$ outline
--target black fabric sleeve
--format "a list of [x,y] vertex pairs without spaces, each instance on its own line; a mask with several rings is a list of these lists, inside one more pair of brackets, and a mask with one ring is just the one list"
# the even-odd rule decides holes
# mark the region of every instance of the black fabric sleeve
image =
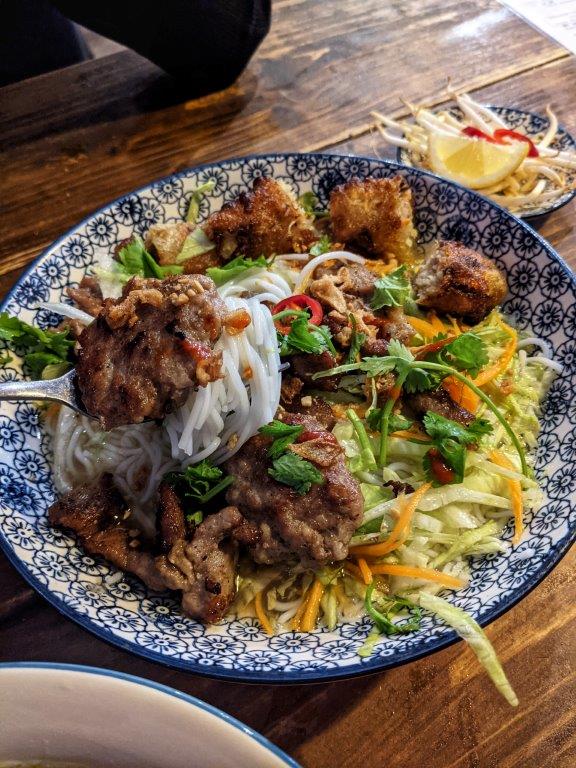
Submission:
[[53,0],[53,4],[67,17],[102,35],[121,43],[143,55],[174,77],[187,94],[197,96],[224,88],[233,83],[243,70],[254,52],[269,30],[271,13],[271,0],[157,0],[153,3],[142,0]]

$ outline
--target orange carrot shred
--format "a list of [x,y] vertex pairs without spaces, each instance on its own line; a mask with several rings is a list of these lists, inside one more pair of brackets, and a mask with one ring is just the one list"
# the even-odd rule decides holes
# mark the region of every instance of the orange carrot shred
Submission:
[[403,544],[407,537],[410,529],[410,525],[414,514],[422,498],[431,487],[431,483],[425,483],[412,494],[409,499],[403,503],[400,509],[396,523],[393,528],[388,539],[381,543],[362,545],[351,548],[350,553],[357,556],[379,557],[396,549]]
[[432,338],[438,334],[434,326],[429,322],[420,318],[410,316],[406,316],[407,320],[414,330],[418,333],[424,338]]
[[262,600],[263,596],[264,590],[256,594],[255,601],[255,608],[257,617],[262,627],[268,635],[275,635],[274,629],[264,609]]
[[307,601],[306,608],[302,617],[301,628],[301,632],[311,632],[315,627],[319,612],[321,598],[324,591],[324,587],[320,581],[316,579],[310,590],[310,594]]
[[371,570],[364,558],[361,557],[357,559],[358,566],[365,584],[368,585],[373,581]]
[[379,575],[402,576],[436,582],[448,587],[457,589],[465,586],[465,581],[437,570],[397,564],[391,564],[384,563],[371,566],[372,574]]
[[[524,528],[523,519],[523,508],[522,489],[520,481],[510,477],[507,481],[511,499],[514,518],[514,529],[513,544],[515,545],[519,543]],[[493,450],[490,455],[490,459],[496,464],[506,469],[516,471],[516,468],[509,459],[497,450]]]

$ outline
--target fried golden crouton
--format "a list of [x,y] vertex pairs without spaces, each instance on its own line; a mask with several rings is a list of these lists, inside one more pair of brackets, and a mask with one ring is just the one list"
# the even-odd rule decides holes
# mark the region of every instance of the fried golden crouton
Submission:
[[174,264],[183,247],[184,243],[190,232],[190,228],[186,222],[182,221],[166,224],[157,224],[150,227],[146,235],[145,242],[146,248],[153,254],[160,265]]
[[331,193],[329,205],[333,233],[336,240],[344,242],[354,250],[358,250],[370,257],[376,257],[387,260],[394,256],[401,261],[408,261],[411,257],[416,234],[412,221],[412,192],[399,175],[391,179],[377,179],[353,180],[337,187]]
[[497,266],[486,257],[460,243],[449,241],[439,243],[439,248],[430,255],[413,280],[416,301],[420,306],[457,317],[462,317],[473,323],[479,322],[495,307],[502,301],[507,292],[507,284],[504,276]]
[[181,255],[186,240],[193,230],[187,222],[174,222],[167,224],[152,225],[146,236],[145,242],[146,246],[161,266],[177,263],[182,265],[185,274],[204,274],[208,268],[222,265],[222,260],[216,255],[215,248],[191,257],[183,261]]
[[221,210],[211,215],[204,225],[205,234],[216,245],[216,254],[225,261],[240,255],[251,258],[276,254],[307,251],[309,247],[319,236],[310,217],[304,211],[285,184],[270,178],[260,178],[254,183],[252,191],[240,194],[236,200],[223,206]]

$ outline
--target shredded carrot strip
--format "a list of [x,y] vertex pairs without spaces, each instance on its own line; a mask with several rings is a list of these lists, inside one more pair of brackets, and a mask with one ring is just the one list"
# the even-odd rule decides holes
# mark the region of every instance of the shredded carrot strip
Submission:
[[361,545],[356,547],[351,548],[350,552],[356,556],[379,557],[398,548],[407,538],[413,516],[422,498],[431,487],[431,483],[426,483],[411,495],[409,501],[403,504],[399,512],[398,518],[395,525],[386,541],[376,544]]
[[438,334],[434,326],[429,322],[420,318],[410,316],[406,316],[406,318],[414,330],[420,334],[425,338],[432,338]]
[[303,615],[301,625],[301,630],[304,632],[311,632],[315,627],[319,612],[321,598],[325,588],[317,578],[311,588],[309,597],[307,601],[306,609]]
[[299,607],[291,622],[291,629],[294,631],[300,631],[301,625],[302,617],[306,608],[309,591],[308,593],[308,589],[304,594],[303,598]]
[[[501,357],[494,363],[483,370],[478,375],[473,381],[477,386],[482,387],[503,373],[508,368],[516,350],[517,344],[517,334],[515,330],[499,319],[499,323],[502,327],[510,336],[510,340],[507,344]],[[476,394],[461,382],[449,377],[444,380],[443,385],[455,402],[473,413],[477,410],[480,400]]]
[[429,313],[429,320],[434,329],[436,334],[441,333],[446,333],[447,329],[444,323],[439,319],[435,313]]
[[358,567],[362,575],[365,584],[368,585],[373,581],[371,569],[364,558],[361,557],[357,559]]
[[453,576],[441,572],[433,569],[395,564],[379,564],[371,566],[373,574],[377,575],[384,574],[394,576],[402,576],[436,582],[456,589],[464,586],[466,582]]
[[[513,543],[515,545],[519,543],[524,528],[523,519],[523,507],[522,490],[520,481],[509,477],[507,481],[511,499],[515,526],[514,530]],[[496,464],[504,468],[511,470],[516,471],[516,468],[509,459],[497,450],[493,450],[490,455],[490,459]]]
[[505,371],[511,361],[516,350],[517,342],[517,334],[515,330],[511,329],[510,340],[506,346],[503,354],[500,359],[490,366],[479,373],[479,375],[474,379],[474,383],[478,386],[482,386],[488,383]]
[[268,635],[275,635],[274,629],[264,609],[262,600],[264,591],[262,591],[256,594],[255,601],[255,608],[257,617],[262,627]]
[[364,581],[362,573],[359,567],[347,560],[344,564],[344,569],[357,580],[363,583]]
[[407,439],[416,439],[430,441],[431,439],[429,436],[419,431],[413,430],[398,430],[390,434],[391,437],[395,437]]

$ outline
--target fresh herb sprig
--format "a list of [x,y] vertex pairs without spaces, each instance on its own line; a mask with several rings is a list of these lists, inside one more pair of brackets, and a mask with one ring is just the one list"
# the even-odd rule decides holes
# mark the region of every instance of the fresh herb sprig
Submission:
[[[477,362],[468,353],[470,344],[479,352],[483,343],[474,334],[466,333],[457,338],[468,337],[461,344],[458,359],[452,350],[453,364],[416,360],[409,349],[396,340],[390,342],[387,356],[365,358],[359,363],[348,364],[314,374],[314,379],[354,370],[365,372],[368,377],[377,377],[389,373],[396,373],[396,379],[394,387],[397,392],[404,386],[408,392],[423,391],[436,387],[440,381],[449,376],[453,377],[471,389],[492,412],[505,430],[520,458],[522,471],[525,476],[530,476],[524,450],[518,437],[503,414],[488,395],[469,378],[461,372],[469,370],[468,366],[475,366],[471,369],[476,370]],[[381,431],[382,435],[379,457],[379,465],[384,466],[386,460],[387,436],[387,424],[395,402],[395,398],[389,398],[382,411]]]
[[372,309],[377,310],[386,307],[394,307],[403,306],[410,296],[411,290],[410,282],[406,274],[406,266],[403,265],[388,274],[381,277],[375,281],[374,288],[374,293],[370,303]]
[[309,251],[310,255],[316,257],[330,252],[333,248],[333,244],[330,239],[327,235],[323,235],[319,240],[312,245]]
[[278,482],[293,488],[301,495],[305,495],[310,489],[313,484],[323,484],[325,480],[321,472],[310,462],[304,459],[297,454],[289,450],[289,446],[294,443],[304,431],[304,427],[300,425],[290,425],[274,419],[272,422],[260,428],[259,432],[273,440],[268,449],[268,454],[272,459],[272,467],[268,469],[268,474]]
[[[8,342],[24,352],[24,362],[33,378],[54,378],[67,372],[73,366],[73,359],[74,339],[70,337],[70,331],[45,330],[28,324],[18,318],[9,316],[7,312],[1,312],[0,317],[0,339]],[[7,364],[9,356],[7,355],[2,364]]]
[[317,219],[326,218],[329,214],[327,210],[321,208],[318,197],[313,192],[309,191],[298,197],[298,202],[308,216]]
[[278,341],[281,355],[283,356],[295,353],[318,354],[328,351],[335,355],[336,351],[332,342],[330,332],[327,326],[318,326],[309,322],[309,313],[304,310],[287,309],[274,315],[274,321],[276,322],[287,317],[291,319],[290,331],[287,335],[278,331]]
[[285,453],[289,445],[295,442],[300,435],[304,431],[304,427],[300,425],[290,425],[275,419],[270,423],[258,429],[259,433],[272,438],[273,442],[268,449],[268,455],[272,458],[276,458]]
[[428,480],[432,481],[434,485],[442,485],[433,470],[431,459],[435,452],[441,456],[445,463],[452,471],[451,483],[461,483],[464,477],[467,450],[468,446],[477,445],[483,436],[492,432],[492,426],[489,421],[478,417],[467,427],[436,413],[428,411],[424,416],[423,423],[425,431],[431,438],[430,450],[424,456],[424,466]]
[[[192,506],[204,506],[221,493],[234,482],[234,476],[224,474],[223,470],[213,465],[209,460],[205,459],[197,464],[188,466],[183,472],[172,472],[165,475],[164,480],[172,486],[180,498]],[[202,509],[187,513],[187,519],[198,524],[202,521],[203,515]]]

